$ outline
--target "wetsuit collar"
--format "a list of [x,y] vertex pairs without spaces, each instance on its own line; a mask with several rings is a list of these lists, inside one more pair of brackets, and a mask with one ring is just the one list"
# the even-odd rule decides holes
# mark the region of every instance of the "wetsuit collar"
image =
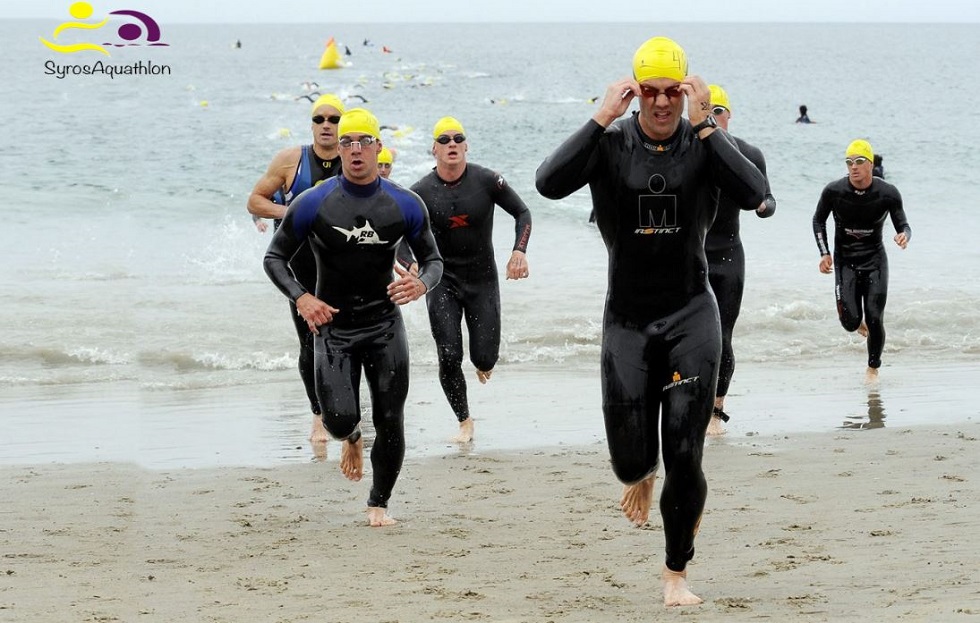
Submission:
[[644,132],[639,122],[639,113],[634,112],[632,117],[634,127],[644,148],[649,152],[654,153],[664,153],[670,151],[675,145],[681,133],[681,124],[679,124],[677,130],[667,139],[663,141],[658,141],[647,136]]
[[352,182],[342,175],[340,177],[340,183],[344,190],[350,194],[357,197],[371,197],[380,187],[382,178],[380,176],[371,183],[364,185],[357,184]]
[[441,183],[447,186],[454,186],[462,182],[468,171],[468,167],[464,166],[463,170],[459,177],[452,181],[448,181],[439,175],[438,167],[433,167],[433,171]]

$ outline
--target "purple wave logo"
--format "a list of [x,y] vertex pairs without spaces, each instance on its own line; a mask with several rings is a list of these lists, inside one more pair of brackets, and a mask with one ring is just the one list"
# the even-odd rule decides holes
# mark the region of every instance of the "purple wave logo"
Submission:
[[[111,56],[107,47],[150,46],[168,46],[169,44],[161,42],[161,29],[155,20],[147,14],[140,11],[125,9],[111,11],[108,16],[100,21],[90,21],[95,9],[85,0],[70,4],[69,13],[75,21],[65,22],[56,27],[52,37],[53,41],[40,37],[41,42],[51,50],[64,54],[71,54],[86,51],[92,51]],[[58,41],[59,37],[68,31],[93,31],[105,27],[114,15],[128,20],[119,26],[116,32],[119,39],[114,42],[105,42],[98,44],[90,42],[64,43]]]

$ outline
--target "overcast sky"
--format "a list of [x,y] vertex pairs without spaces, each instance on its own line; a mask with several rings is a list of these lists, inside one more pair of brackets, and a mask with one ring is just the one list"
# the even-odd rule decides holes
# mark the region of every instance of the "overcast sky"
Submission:
[[[627,22],[636,21],[649,23],[714,21],[783,22],[905,22],[980,23],[980,3],[973,0],[556,0],[350,0],[343,2],[328,0],[89,0],[96,17],[118,9],[142,10],[163,23],[237,23],[312,22],[316,23],[435,22]],[[68,8],[75,0],[0,0],[0,18],[38,18],[69,21]]]

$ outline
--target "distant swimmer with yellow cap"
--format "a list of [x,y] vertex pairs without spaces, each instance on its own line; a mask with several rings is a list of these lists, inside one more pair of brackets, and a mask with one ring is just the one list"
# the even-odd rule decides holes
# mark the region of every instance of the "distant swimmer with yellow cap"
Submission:
[[393,149],[384,146],[379,153],[378,160],[379,173],[383,178],[388,179],[392,170],[395,157],[395,153]]
[[[895,186],[873,175],[874,152],[868,140],[856,139],[846,147],[844,160],[848,175],[824,187],[812,220],[812,227],[820,255],[819,269],[821,273],[835,272],[837,309],[841,325],[849,332],[857,331],[867,338],[868,361],[865,379],[869,384],[877,380],[885,339],[883,319],[889,284],[888,261],[883,240],[884,223],[888,217],[897,233],[893,238],[898,247],[905,250],[911,238],[911,229],[904,211],[901,195]],[[827,217],[832,214],[835,222],[834,250],[832,256],[829,247],[826,225]]]
[[[643,43],[633,55],[633,74],[610,83],[598,110],[538,167],[535,186],[545,198],[561,199],[589,185],[598,229],[609,254],[608,287],[605,301],[600,374],[606,435],[614,473],[625,485],[620,505],[626,518],[639,527],[647,522],[653,501],[654,482],[662,452],[665,479],[659,505],[663,521],[666,555],[662,576],[665,606],[692,605],[703,602],[687,585],[686,565],[694,556],[694,542],[706,500],[707,485],[701,463],[705,436],[714,404],[721,341],[718,305],[708,283],[704,240],[715,214],[717,188],[744,210],[755,210],[764,203],[767,187],[764,175],[740,152],[732,139],[713,121],[709,87],[700,76],[689,74],[686,52],[670,38],[655,37]],[[621,119],[635,99],[640,110]],[[682,117],[687,100],[688,119]]]
[[[302,192],[341,172],[341,161],[339,153],[337,127],[346,107],[336,95],[327,94],[317,97],[310,109],[313,144],[285,148],[275,155],[267,170],[253,188],[248,199],[247,208],[254,218],[275,219],[274,226],[278,228],[287,206]],[[300,345],[298,368],[314,417],[309,438],[315,457],[322,458],[325,454],[328,435],[322,423],[320,403],[315,391],[314,370],[313,336],[306,323],[298,314],[294,304],[290,301],[290,317],[295,327]],[[303,245],[288,264],[293,274],[310,292],[315,288],[317,276],[315,260],[308,245]]]
[[[705,249],[709,270],[709,282],[718,302],[721,321],[722,341],[722,353],[712,417],[707,430],[707,436],[717,436],[726,432],[722,424],[730,419],[724,410],[726,398],[735,367],[735,360],[732,340],[734,327],[740,312],[745,280],[745,255],[740,235],[740,207],[726,195],[720,193],[716,217],[705,239]],[[711,113],[719,127],[727,131],[732,115],[731,106],[727,92],[719,85],[712,84],[708,86],[711,96]],[[764,156],[759,149],[740,138],[732,136],[740,151],[762,172],[766,176],[766,164]],[[767,218],[775,214],[776,204],[767,179],[764,204],[756,208],[756,215],[761,218]]]
[[[431,231],[426,206],[416,194],[379,176],[378,157],[382,147],[379,123],[371,112],[358,107],[342,114],[337,133],[343,173],[306,191],[291,203],[265,254],[264,269],[275,285],[291,300],[315,337],[315,381],[325,427],[331,436],[342,441],[340,470],[351,481],[362,479],[364,442],[361,429],[360,382],[363,374],[370,389],[373,428],[376,434],[371,451],[372,485],[367,502],[368,525],[381,528],[395,523],[386,510],[405,456],[404,409],[409,383],[409,350],[400,306],[420,298],[440,282],[443,263]],[[318,277],[312,290],[299,281],[289,268],[290,260],[301,246],[308,243],[313,251]],[[416,276],[397,266],[398,279],[391,276],[397,250],[402,241],[411,249],[421,266]]]
[[[496,205],[504,209],[515,221],[514,241],[506,268],[506,279],[520,280],[530,276],[526,253],[531,231],[531,213],[522,199],[500,174],[488,168],[467,162],[469,139],[458,119],[446,116],[434,124],[432,150],[436,163],[434,169],[411,187],[425,201],[430,213],[434,235],[445,262],[445,271],[441,283],[426,296],[431,331],[437,347],[440,384],[459,423],[459,432],[453,439],[464,444],[474,438],[474,423],[469,408],[466,383],[462,368],[464,354],[462,324],[465,319],[469,340],[469,357],[476,370],[478,380],[485,384],[490,378],[499,357],[501,330],[500,286],[493,244],[493,223]],[[400,261],[408,264],[412,259],[403,257]]]

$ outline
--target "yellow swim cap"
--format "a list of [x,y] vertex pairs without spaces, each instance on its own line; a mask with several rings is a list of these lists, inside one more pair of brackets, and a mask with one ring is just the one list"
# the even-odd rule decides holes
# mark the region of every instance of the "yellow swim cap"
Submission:
[[684,50],[674,41],[665,37],[655,37],[648,40],[637,49],[633,58],[633,70],[634,78],[639,82],[659,78],[668,78],[681,81],[688,75],[688,64]]
[[370,135],[377,139],[380,139],[380,126],[376,117],[370,112],[363,108],[355,108],[345,112],[341,117],[338,129],[338,136],[342,136],[353,133]]
[[844,157],[861,156],[873,161],[873,151],[872,147],[868,141],[861,139],[856,139],[849,144]]
[[436,122],[433,131],[433,139],[437,138],[442,134],[448,131],[452,130],[462,134],[465,134],[464,130],[460,122],[452,117],[448,116],[442,118]]
[[336,95],[330,94],[326,94],[320,96],[313,104],[311,110],[311,114],[315,114],[318,108],[325,106],[329,106],[335,108],[342,116],[345,112],[345,108],[341,100]]
[[727,94],[721,86],[712,84],[713,85],[709,85],[710,97],[710,102],[711,106],[721,106],[730,111],[731,109]]
[[393,154],[387,147],[383,147],[378,156],[378,164],[393,164]]

